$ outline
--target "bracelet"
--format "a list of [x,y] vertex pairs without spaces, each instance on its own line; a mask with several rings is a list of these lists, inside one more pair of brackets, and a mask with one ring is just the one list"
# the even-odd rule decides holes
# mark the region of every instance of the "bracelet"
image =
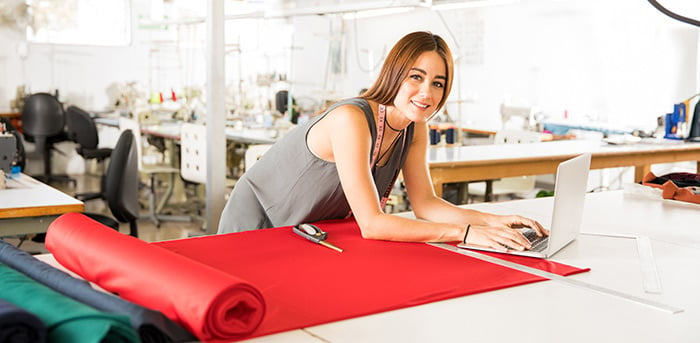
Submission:
[[463,237],[462,243],[466,244],[467,235],[468,235],[471,225],[472,224],[468,224],[467,228],[465,232],[464,239]]

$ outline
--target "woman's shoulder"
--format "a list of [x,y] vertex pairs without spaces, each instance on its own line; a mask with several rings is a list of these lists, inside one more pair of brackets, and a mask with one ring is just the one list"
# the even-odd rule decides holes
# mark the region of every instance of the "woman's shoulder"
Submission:
[[342,111],[359,112],[363,112],[366,114],[372,114],[373,112],[372,106],[369,101],[363,98],[355,97],[357,98],[350,98],[339,101],[331,106],[328,111],[333,111],[337,109],[341,109]]
[[333,117],[345,117],[350,120],[354,120],[364,118],[363,120],[374,117],[373,108],[367,100],[360,98],[351,98],[339,102],[335,104],[328,110],[327,114],[332,114]]

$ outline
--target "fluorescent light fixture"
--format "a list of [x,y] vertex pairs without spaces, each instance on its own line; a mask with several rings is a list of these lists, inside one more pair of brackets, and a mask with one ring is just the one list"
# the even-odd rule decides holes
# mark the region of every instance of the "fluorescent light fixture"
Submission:
[[472,8],[505,5],[519,3],[521,0],[476,0],[472,1],[459,1],[435,3],[430,8],[438,11],[459,9]]
[[324,5],[304,6],[296,8],[284,8],[268,10],[265,14],[266,19],[267,18],[313,15],[336,14],[341,14],[346,18],[363,18],[400,13],[409,11],[417,7],[425,6],[424,0],[413,0],[391,1],[388,5],[386,0],[382,1],[342,2],[329,5]]
[[412,11],[416,8],[412,6],[403,6],[401,7],[395,7],[375,9],[361,10],[354,12],[347,13],[343,14],[343,19],[348,20],[369,18],[373,17],[393,15]]

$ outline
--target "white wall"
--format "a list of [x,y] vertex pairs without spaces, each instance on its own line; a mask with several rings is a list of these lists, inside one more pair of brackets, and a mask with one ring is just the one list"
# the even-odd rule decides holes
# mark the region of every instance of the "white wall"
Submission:
[[[397,15],[343,21],[340,16],[309,16],[270,20],[242,20],[227,22],[227,79],[231,103],[265,107],[264,99],[289,84],[280,81],[267,87],[258,87],[255,75],[263,73],[285,74],[291,82],[294,96],[312,104],[324,99],[352,96],[371,83],[376,72],[371,70],[370,62],[378,63],[398,38],[412,30],[430,30],[444,37],[458,56],[456,81],[448,108],[451,114],[462,113],[466,123],[490,127],[501,125],[497,109],[502,101],[536,105],[552,116],[561,116],[566,109],[573,118],[590,118],[609,123],[642,126],[655,125],[655,118],[671,110],[672,105],[698,92],[698,28],[676,22],[652,8],[645,0],[523,0],[520,4],[474,9],[455,10],[442,13],[444,21],[433,11],[424,8]],[[7,109],[17,86],[25,84],[33,91],[59,89],[64,100],[96,111],[113,105],[106,89],[115,82],[137,81],[157,91],[178,90],[190,85],[204,85],[204,25],[169,26],[168,30],[139,29],[138,20],[134,20],[132,45],[127,47],[95,47],[23,43],[22,35],[5,27],[0,30],[0,87],[0,109]],[[133,18],[149,17],[150,1],[132,0]],[[167,39],[180,41],[175,48],[163,43],[148,43]],[[26,44],[28,52],[26,58],[19,57],[17,47]],[[238,89],[246,91],[248,100],[241,99]]]
[[[452,45],[453,53],[462,56],[457,65],[459,77],[452,92],[451,102],[460,99],[467,102],[461,109],[468,122],[483,126],[500,126],[499,106],[502,101],[536,105],[552,116],[561,116],[566,109],[572,117],[589,117],[614,124],[655,125],[656,117],[672,110],[673,104],[697,93],[698,28],[674,21],[652,8],[646,1],[626,0],[607,1],[603,0],[572,1],[525,1],[517,5],[451,11],[442,15],[456,39],[451,37],[437,15],[426,10],[385,18],[367,19],[357,25],[348,25],[348,47],[353,50],[355,30],[359,35],[359,47],[373,49],[376,55],[406,32],[417,29],[428,29],[445,37]],[[370,81],[350,57],[348,74],[359,80]],[[457,113],[457,106],[449,107],[451,113]]]
[[[43,44],[28,43],[21,31],[0,26],[0,63],[0,110],[6,110],[10,108],[9,101],[15,97],[17,86],[25,85],[30,92],[53,91],[58,88],[62,100],[85,106],[91,109],[100,110],[111,106],[107,90],[112,83],[134,80],[143,80],[148,74],[147,45],[142,44],[139,34],[135,33],[132,45],[124,47],[105,47]],[[144,11],[143,0],[134,0],[131,13],[135,16]],[[134,22],[132,32],[136,32]],[[24,50],[26,55],[20,54]]]

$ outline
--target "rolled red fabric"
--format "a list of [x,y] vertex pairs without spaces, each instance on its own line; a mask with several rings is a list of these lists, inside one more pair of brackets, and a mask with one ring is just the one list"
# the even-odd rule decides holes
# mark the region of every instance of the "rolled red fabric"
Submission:
[[82,277],[123,298],[146,307],[158,310],[190,331],[201,340],[212,342],[240,339],[252,333],[260,324],[266,311],[265,302],[259,290],[246,281],[191,259],[127,235],[119,233],[81,214],[69,213],[59,217],[48,227],[45,245],[59,263]]

